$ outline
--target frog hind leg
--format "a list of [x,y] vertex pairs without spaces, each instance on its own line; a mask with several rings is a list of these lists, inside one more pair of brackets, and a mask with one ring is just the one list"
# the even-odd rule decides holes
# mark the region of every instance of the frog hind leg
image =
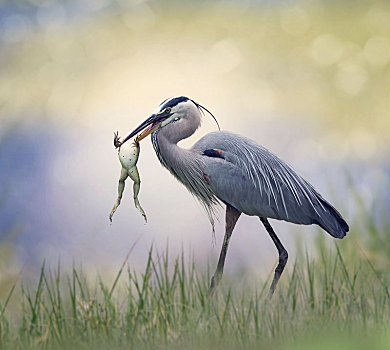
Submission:
[[128,174],[127,170],[122,168],[118,184],[118,196],[113,208],[112,208],[111,212],[109,216],[110,221],[112,222],[112,218],[116,210],[120,204],[125,186],[125,180],[127,179],[128,175]]
[[137,167],[135,166],[128,170],[128,174],[131,179],[132,179],[134,183],[133,186],[133,194],[134,202],[136,207],[141,213],[145,220],[145,223],[147,223],[147,218],[145,213],[139,202],[138,197],[138,196],[140,189],[140,179]]

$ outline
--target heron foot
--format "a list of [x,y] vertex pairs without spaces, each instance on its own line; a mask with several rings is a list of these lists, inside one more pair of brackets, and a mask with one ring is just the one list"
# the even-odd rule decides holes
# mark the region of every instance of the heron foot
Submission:
[[209,296],[211,297],[213,294],[215,290],[219,284],[220,281],[222,277],[222,272],[221,274],[218,270],[211,279],[209,290]]
[[271,285],[269,292],[269,296],[270,298],[272,297],[274,293],[279,280],[286,264],[288,259],[288,253],[283,246],[283,250],[281,250],[279,257],[279,261],[274,273],[274,278]]

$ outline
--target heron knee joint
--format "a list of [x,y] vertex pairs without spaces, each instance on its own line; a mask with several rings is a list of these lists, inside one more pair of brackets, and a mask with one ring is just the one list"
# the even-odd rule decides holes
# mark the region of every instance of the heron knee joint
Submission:
[[288,252],[285,250],[283,250],[279,255],[279,260],[285,262],[287,262],[288,258]]

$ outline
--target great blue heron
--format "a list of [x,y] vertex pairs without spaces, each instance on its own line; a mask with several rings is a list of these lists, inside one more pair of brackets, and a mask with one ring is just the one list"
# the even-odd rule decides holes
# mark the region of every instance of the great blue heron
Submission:
[[252,216],[258,216],[272,239],[279,253],[279,260],[270,289],[272,295],[287,262],[288,254],[269,223],[268,218],[306,225],[317,224],[335,238],[343,238],[350,229],[338,211],[327,201],[304,179],[282,160],[265,148],[249,139],[227,131],[219,131],[208,133],[189,149],[183,149],[176,144],[180,141],[192,135],[201,124],[201,115],[206,111],[216,120],[214,116],[204,107],[189,98],[183,96],[168,99],[162,102],[156,111],[124,139],[122,143],[117,137],[114,143],[117,147],[139,133],[138,141],[151,134],[153,146],[160,162],[199,200],[206,210],[212,224],[214,223],[214,208],[221,200],[226,206],[226,231],[216,270],[211,280],[210,293],[214,291],[222,276],[229,241],[236,223],[242,213]]

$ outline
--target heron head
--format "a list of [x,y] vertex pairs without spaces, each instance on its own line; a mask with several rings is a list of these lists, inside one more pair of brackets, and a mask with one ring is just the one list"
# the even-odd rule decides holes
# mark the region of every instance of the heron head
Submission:
[[179,122],[184,119],[188,120],[190,117],[193,122],[200,124],[200,112],[206,111],[213,117],[219,127],[218,123],[214,116],[204,107],[189,98],[184,96],[174,97],[162,102],[154,113],[142,123],[121,142],[125,142],[141,132],[138,138],[139,141],[148,136],[148,135],[174,123]]

